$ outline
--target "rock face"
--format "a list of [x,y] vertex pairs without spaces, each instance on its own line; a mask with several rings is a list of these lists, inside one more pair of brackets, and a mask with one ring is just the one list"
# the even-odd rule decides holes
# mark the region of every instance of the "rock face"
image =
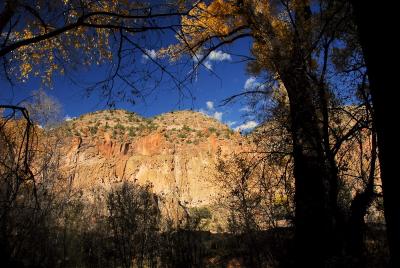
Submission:
[[107,188],[115,184],[126,180],[142,184],[151,183],[155,192],[172,204],[188,207],[206,206],[212,204],[219,190],[215,188],[213,182],[215,171],[214,165],[217,159],[217,155],[226,155],[239,150],[247,143],[246,139],[218,121],[200,113],[189,111],[179,111],[160,115],[150,119],[143,118],[133,113],[121,110],[109,110],[88,114],[67,123],[66,130],[67,134],[63,167],[73,182],[73,186],[82,189],[87,189],[93,186],[100,185]]

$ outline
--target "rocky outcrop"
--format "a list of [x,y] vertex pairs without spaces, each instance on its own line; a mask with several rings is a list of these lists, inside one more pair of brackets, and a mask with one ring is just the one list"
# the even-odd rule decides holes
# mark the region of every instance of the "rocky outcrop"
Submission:
[[247,140],[216,120],[199,113],[188,111],[181,111],[162,115],[149,119],[143,118],[135,114],[120,110],[98,112],[86,115],[68,123],[67,132],[71,134],[67,137],[66,155],[63,166],[66,172],[73,174],[73,186],[82,189],[87,189],[100,185],[107,188],[125,180],[141,184],[152,183],[155,193],[171,204],[179,204],[189,207],[211,205],[219,191],[214,185],[215,165],[218,151],[220,155],[226,155],[240,149]]
[[151,156],[161,154],[166,148],[166,143],[165,139],[160,133],[156,132],[140,138],[136,140],[134,144],[133,153],[145,156]]

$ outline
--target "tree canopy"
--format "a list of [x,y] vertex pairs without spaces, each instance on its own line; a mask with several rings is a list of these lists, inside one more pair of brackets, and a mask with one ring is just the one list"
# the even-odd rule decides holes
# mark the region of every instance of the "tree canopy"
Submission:
[[[19,82],[26,82],[29,78],[37,77],[42,80],[42,85],[51,86],[53,76],[57,74],[66,75],[75,72],[79,72],[92,66],[105,66],[105,78],[90,86],[90,90],[96,88],[112,103],[112,94],[124,97],[131,100],[141,95],[141,89],[138,81],[149,80],[157,69],[168,74],[174,80],[179,81],[165,66],[155,60],[148,48],[161,40],[159,34],[170,31],[174,32],[180,25],[179,16],[186,14],[193,8],[190,4],[186,6],[180,2],[174,3],[163,2],[149,3],[138,1],[66,1],[62,0],[52,1],[36,1],[12,0],[3,2],[0,6],[0,57],[2,68],[1,74],[12,84]],[[142,55],[146,55],[154,62],[155,68],[144,69],[141,63]]]

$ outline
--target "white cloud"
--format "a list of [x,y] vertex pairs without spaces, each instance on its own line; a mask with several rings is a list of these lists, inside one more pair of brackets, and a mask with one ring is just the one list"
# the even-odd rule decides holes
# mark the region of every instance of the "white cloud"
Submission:
[[249,77],[245,82],[245,83],[244,87],[245,91],[254,90],[263,90],[265,87],[266,86],[257,81],[256,77],[252,76],[253,77]]
[[208,57],[209,60],[212,61],[231,61],[232,59],[230,54],[222,52],[222,51],[217,50],[215,51],[211,51]]
[[150,58],[154,60],[157,58],[157,53],[154,49],[148,50],[150,49],[145,49],[146,53],[147,54],[143,54],[142,57],[144,60],[148,60]]
[[235,131],[239,131],[248,130],[252,129],[258,125],[258,123],[254,121],[249,121],[245,123],[238,126],[239,127],[234,128]]
[[215,51],[211,51],[209,55],[208,55],[206,59],[203,59],[204,55],[200,52],[196,53],[197,54],[193,56],[192,59],[195,63],[198,63],[200,61],[202,61],[202,63],[207,69],[211,70],[213,69],[212,62],[215,61],[231,61],[232,59],[230,54],[222,52],[222,51],[217,50]]
[[213,115],[212,117],[220,121],[222,121],[222,118],[223,112],[218,112],[216,111]]
[[207,101],[206,103],[207,107],[209,110],[213,110],[214,108],[214,102],[210,101]]
[[207,113],[209,112],[205,110],[201,108],[200,107],[199,112],[205,115],[210,115]]
[[223,112],[221,112],[215,111],[214,102],[210,101],[207,101],[206,103],[207,109],[200,108],[198,111],[203,114],[218,120],[222,122],[222,120]]
[[71,117],[68,115],[67,114],[64,118],[65,121],[71,121],[77,118],[75,117]]
[[238,122],[235,121],[227,121],[226,123],[230,128]]
[[243,107],[238,110],[241,112],[251,112],[252,111],[250,107],[246,105],[246,106]]
[[212,70],[212,65],[210,61],[208,60],[207,60],[203,62],[203,64],[207,69]]
[[256,82],[256,78],[254,77],[249,77],[246,81],[244,87],[245,90],[253,89],[254,87],[254,83]]
[[194,53],[196,54],[192,56],[192,60],[196,63],[200,61],[203,57],[204,56],[200,53]]

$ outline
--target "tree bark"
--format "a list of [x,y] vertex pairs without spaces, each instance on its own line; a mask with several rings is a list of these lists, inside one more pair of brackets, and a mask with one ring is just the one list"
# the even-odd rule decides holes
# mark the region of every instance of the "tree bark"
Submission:
[[332,197],[336,198],[336,195],[332,194],[332,189],[336,189],[337,177],[334,167],[331,167],[326,155],[323,145],[322,135],[322,131],[317,109],[315,105],[315,96],[311,85],[302,71],[297,71],[294,67],[288,70],[281,76],[289,96],[290,104],[291,129],[293,144],[295,187],[296,217],[295,221],[296,233],[296,263],[314,267],[323,266],[325,261],[337,251],[336,221],[335,217],[336,205]]
[[376,142],[376,135],[374,129],[371,136],[372,141],[371,156],[370,169],[365,189],[361,192],[357,193],[351,203],[350,216],[348,224],[347,235],[347,247],[346,249],[349,254],[357,259],[358,263],[358,267],[365,267],[366,265],[365,260],[363,255],[365,252],[365,245],[364,240],[366,229],[366,224],[364,218],[367,213],[368,209],[371,205],[374,199],[374,189],[375,169],[377,157]]
[[391,49],[390,45],[397,44],[394,39],[395,33],[388,33],[383,30],[393,25],[394,20],[397,16],[395,9],[390,5],[383,5],[367,1],[355,0],[351,0],[353,7],[353,14],[358,29],[359,39],[364,55],[370,87],[374,112],[374,119],[377,135],[379,160],[382,184],[382,189],[388,240],[391,257],[391,263],[393,267],[400,267],[400,208],[399,201],[397,197],[398,191],[396,180],[398,181],[398,172],[396,166],[396,155],[398,147],[394,137],[393,121],[388,119],[394,109],[396,100],[390,90],[395,91],[394,85],[398,84],[398,78],[394,72],[395,67],[386,68],[389,60],[393,61],[399,48]]
[[296,264],[303,267],[323,267],[332,256],[336,255],[341,247],[341,237],[338,226],[339,215],[337,205],[338,176],[336,162],[330,151],[329,138],[327,105],[328,101],[321,85],[312,81],[307,72],[312,60],[308,50],[312,43],[312,36],[310,24],[311,10],[308,1],[300,1],[295,10],[295,22],[297,30],[293,38],[293,47],[289,60],[289,64],[280,67],[280,75],[288,94],[290,106],[291,134],[292,134],[294,163],[296,215],[295,224]]

